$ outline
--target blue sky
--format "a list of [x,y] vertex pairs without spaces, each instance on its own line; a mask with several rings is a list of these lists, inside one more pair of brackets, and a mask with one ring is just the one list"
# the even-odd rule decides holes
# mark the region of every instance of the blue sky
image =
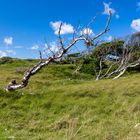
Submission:
[[69,39],[74,28],[79,21],[81,24],[81,26],[86,26],[91,19],[97,14],[98,14],[97,18],[94,24],[90,27],[90,31],[94,34],[96,34],[104,29],[105,24],[108,14],[104,7],[107,7],[112,11],[113,15],[110,26],[110,31],[102,37],[105,40],[110,40],[114,38],[124,37],[125,36],[134,33],[132,32],[140,31],[140,0],[110,0],[112,1],[107,0],[101,1],[103,0],[0,0],[0,57],[5,56],[17,57],[22,58],[38,58],[38,50],[42,50],[45,46],[45,38],[49,45],[55,50],[57,34],[56,36],[58,23],[63,22],[64,27],[62,35]]

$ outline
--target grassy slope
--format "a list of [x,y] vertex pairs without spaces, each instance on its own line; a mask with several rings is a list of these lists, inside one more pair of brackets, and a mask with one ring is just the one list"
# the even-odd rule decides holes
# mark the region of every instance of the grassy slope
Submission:
[[[51,65],[32,78],[29,86],[25,89],[15,92],[7,93],[1,88],[0,93],[0,140],[14,139],[21,140],[69,140],[136,140],[140,139],[140,81],[139,83],[140,75],[139,73],[127,78],[122,78],[114,81],[112,80],[104,80],[96,82],[93,80],[91,76],[82,74],[78,75],[73,75],[74,67],[71,65]],[[30,64],[34,62],[18,62],[14,63],[0,65],[0,87],[5,86],[8,81],[12,78],[20,79],[22,75],[19,68],[25,69]]]

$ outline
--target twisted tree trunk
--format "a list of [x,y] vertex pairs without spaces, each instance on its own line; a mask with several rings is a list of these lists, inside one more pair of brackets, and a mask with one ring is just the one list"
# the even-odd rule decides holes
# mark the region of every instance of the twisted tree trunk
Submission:
[[[83,35],[78,35],[78,37],[75,37],[75,35],[76,31],[74,31],[73,35],[73,39],[71,43],[65,47],[63,40],[61,36],[61,32],[62,22],[60,25],[58,33],[58,37],[60,46],[58,51],[59,52],[55,53],[50,50],[53,55],[47,59],[45,60],[42,59],[41,52],[40,55],[41,61],[25,72],[22,79],[20,83],[17,83],[16,80],[12,80],[6,87],[5,89],[6,91],[10,91],[19,89],[23,88],[27,86],[29,82],[29,79],[40,70],[44,67],[48,65],[50,63],[61,58],[62,58],[62,56],[68,52],[68,50],[78,42],[81,41],[85,41],[85,43],[90,45],[91,47],[91,43],[94,47],[94,41],[105,33],[109,30],[108,28],[111,18],[111,11],[109,16],[104,30],[95,36],[91,38],[90,35],[85,34],[87,35],[81,34]],[[89,23],[87,27],[86,25],[86,28],[88,28],[88,26],[94,21],[95,17],[93,20],[91,20],[90,24]],[[83,31],[85,29],[84,27]],[[88,48],[88,45],[87,46]]]

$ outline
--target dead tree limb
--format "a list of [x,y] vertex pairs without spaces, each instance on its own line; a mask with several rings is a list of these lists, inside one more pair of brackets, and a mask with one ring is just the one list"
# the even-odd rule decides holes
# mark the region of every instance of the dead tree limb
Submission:
[[115,79],[116,79],[120,77],[125,73],[128,68],[133,68],[139,65],[140,65],[140,55],[137,56],[139,57],[135,57],[136,53],[139,52],[140,52],[140,32],[136,33],[135,33],[130,36],[122,48],[123,50],[123,51],[119,65],[119,66],[116,70],[112,71],[109,75],[108,73],[108,77],[110,77],[115,74],[119,74],[116,76],[112,78]]
[[[40,51],[40,62],[39,62],[36,64],[31,68],[25,72],[22,79],[20,83],[17,83],[16,80],[12,80],[7,86],[5,89],[7,90],[5,91],[11,91],[23,88],[27,86],[29,82],[29,79],[34,75],[37,73],[43,68],[48,65],[49,65],[49,63],[53,62],[61,58],[62,58],[62,56],[68,52],[68,50],[78,42],[82,41],[87,42],[90,44],[94,44],[94,41],[109,30],[108,28],[111,18],[111,11],[107,21],[104,31],[98,34],[94,37],[90,38],[84,35],[79,35],[81,36],[75,37],[73,38],[72,42],[71,42],[65,47],[63,40],[61,36],[61,32],[62,24],[61,22],[58,34],[58,37],[60,46],[58,51],[56,53],[52,52],[52,56],[51,56],[47,59],[43,59]],[[92,24],[90,23],[94,21],[95,20],[93,20],[89,23]]]

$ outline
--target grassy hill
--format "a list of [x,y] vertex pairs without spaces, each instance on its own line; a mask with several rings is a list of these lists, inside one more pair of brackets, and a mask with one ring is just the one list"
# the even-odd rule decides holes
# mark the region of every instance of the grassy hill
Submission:
[[2,88],[13,78],[20,80],[27,67],[33,65],[36,61],[18,60],[8,63],[0,64],[0,135],[0,140],[16,139],[17,140],[88,140],[140,140],[140,74],[135,74],[116,80],[107,80],[95,81],[92,75],[84,74],[72,74],[76,67],[73,65],[59,65],[53,64],[41,71],[36,75],[31,78],[29,85],[27,88],[13,92],[6,93]]

